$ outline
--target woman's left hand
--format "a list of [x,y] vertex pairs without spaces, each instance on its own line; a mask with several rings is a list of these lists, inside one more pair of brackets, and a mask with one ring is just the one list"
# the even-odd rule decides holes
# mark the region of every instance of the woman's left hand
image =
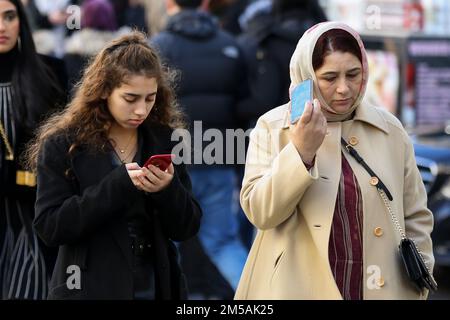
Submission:
[[157,167],[153,165],[149,165],[148,168],[143,167],[142,171],[145,175],[139,177],[139,181],[142,183],[137,187],[141,190],[150,193],[158,192],[164,189],[169,185],[173,178],[174,174],[174,169],[173,164],[170,164],[166,171],[162,171]]

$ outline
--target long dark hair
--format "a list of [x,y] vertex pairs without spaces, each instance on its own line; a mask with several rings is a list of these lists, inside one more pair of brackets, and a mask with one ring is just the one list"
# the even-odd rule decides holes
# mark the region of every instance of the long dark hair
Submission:
[[17,123],[21,124],[30,133],[49,111],[54,108],[55,98],[63,98],[63,93],[54,75],[44,63],[41,58],[37,53],[33,39],[31,29],[23,6],[21,0],[9,0],[16,8],[20,22],[19,38],[18,42],[14,48],[16,55],[16,61],[12,76],[12,80],[14,107],[14,117]]
[[185,127],[185,119],[176,102],[174,91],[172,86],[173,76],[169,70],[163,66],[156,50],[149,46],[145,34],[135,31],[111,42],[92,59],[84,71],[82,79],[77,85],[74,97],[64,110],[53,115],[41,125],[32,143],[27,151],[28,167],[34,170],[36,166],[38,155],[44,141],[53,135],[65,135],[73,138],[68,153],[70,154],[77,148],[82,146],[94,151],[106,151],[108,139],[108,133],[114,119],[108,109],[107,98],[112,92],[126,81],[128,77],[135,75],[143,75],[150,78],[155,77],[158,85],[155,104],[150,114],[142,125],[150,127],[154,125],[161,125],[175,129]]

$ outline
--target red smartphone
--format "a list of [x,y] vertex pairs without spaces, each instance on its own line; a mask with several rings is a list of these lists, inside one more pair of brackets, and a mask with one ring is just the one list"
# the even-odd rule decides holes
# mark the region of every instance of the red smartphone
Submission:
[[172,162],[172,159],[176,156],[173,154],[157,154],[159,155],[154,155],[152,156],[145,162],[144,167],[148,167],[151,164],[157,167],[161,170],[164,171],[169,167]]

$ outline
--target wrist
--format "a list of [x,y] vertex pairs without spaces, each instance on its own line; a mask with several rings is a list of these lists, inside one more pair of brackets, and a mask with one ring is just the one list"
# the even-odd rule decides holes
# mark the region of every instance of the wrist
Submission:
[[299,143],[296,143],[296,141],[291,141],[292,143],[295,147],[303,162],[306,163],[310,164],[314,162],[313,161],[315,157],[315,153],[305,152]]
[[305,164],[312,165],[314,161],[315,155],[315,154],[312,155],[308,154],[304,154],[303,152],[303,154],[299,152],[299,154],[302,160]]
[[308,170],[312,168],[314,166],[315,162],[315,155],[312,160],[307,162],[305,161],[303,161],[303,162],[305,166]]

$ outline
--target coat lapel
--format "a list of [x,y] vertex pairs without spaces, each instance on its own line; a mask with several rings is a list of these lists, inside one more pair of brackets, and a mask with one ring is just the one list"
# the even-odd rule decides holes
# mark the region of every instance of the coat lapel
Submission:
[[[73,164],[74,172],[79,184],[80,189],[80,193],[83,193],[86,188],[90,186],[98,183],[113,170],[115,169],[110,153],[93,153],[86,150],[82,150],[73,157]],[[124,255],[130,267],[132,266],[131,245],[128,235],[127,225],[125,220],[122,220],[115,223],[110,224],[109,230],[111,233],[114,240],[120,248]]]

